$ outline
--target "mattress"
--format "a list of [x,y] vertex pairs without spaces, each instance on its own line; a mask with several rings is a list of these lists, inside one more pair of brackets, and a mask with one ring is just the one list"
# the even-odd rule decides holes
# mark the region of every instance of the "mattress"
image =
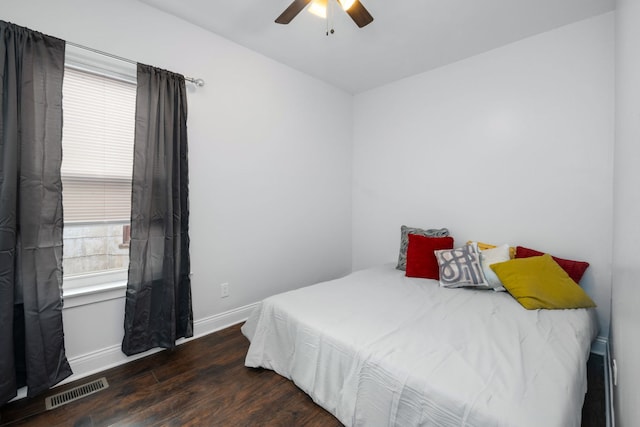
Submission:
[[408,278],[390,264],[353,273],[349,276],[269,297],[259,304],[241,330],[250,341],[245,366],[268,368],[289,379],[347,426],[579,426],[586,387],[586,361],[598,328],[594,309],[525,311],[507,292],[441,288],[435,280]]

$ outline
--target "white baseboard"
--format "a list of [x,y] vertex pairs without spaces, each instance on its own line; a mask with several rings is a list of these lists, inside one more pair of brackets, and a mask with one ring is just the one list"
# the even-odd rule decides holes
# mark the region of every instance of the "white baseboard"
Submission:
[[608,341],[607,337],[602,336],[598,336],[593,342],[591,346],[591,353],[592,353],[605,357],[607,351]]
[[[122,353],[120,344],[118,344],[68,359],[74,374],[60,383],[59,385],[65,384],[137,359],[162,351],[162,349],[153,349],[146,352],[129,357]],[[179,345],[189,341],[226,328],[246,320],[252,311],[259,303],[254,303],[218,314],[194,321],[194,336],[190,338],[177,340],[176,344]]]
[[241,307],[237,308],[205,318],[194,321],[194,337],[187,339],[182,339],[178,341],[179,344],[226,328],[239,323],[244,322],[259,303],[254,303]]
[[604,379],[606,424],[607,427],[614,427],[615,423],[613,411],[613,381],[611,371],[611,357],[609,343],[607,337],[599,336],[592,342],[591,351],[593,353],[602,356],[604,360]]
[[606,421],[606,427],[615,427],[615,419],[613,397],[613,387],[614,389],[612,374],[611,365],[612,367],[610,348],[608,341],[605,344],[604,364],[605,376],[605,399]]

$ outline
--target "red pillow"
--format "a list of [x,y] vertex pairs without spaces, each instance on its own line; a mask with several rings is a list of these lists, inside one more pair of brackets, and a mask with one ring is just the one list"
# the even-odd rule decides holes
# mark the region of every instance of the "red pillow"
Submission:
[[439,266],[434,251],[445,249],[453,249],[454,241],[452,237],[429,237],[412,234],[408,235],[409,241],[407,250],[406,277],[414,277],[435,279],[439,280]]
[[[559,258],[552,256],[553,260],[560,265],[571,278],[578,284],[589,265],[589,263],[580,261],[576,261]],[[544,253],[531,249],[519,246],[516,247],[516,258],[525,258],[544,255]]]

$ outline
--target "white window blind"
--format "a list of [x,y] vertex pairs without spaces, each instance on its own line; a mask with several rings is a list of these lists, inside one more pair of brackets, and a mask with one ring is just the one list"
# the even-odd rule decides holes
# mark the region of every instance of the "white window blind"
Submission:
[[63,88],[63,158],[61,170],[63,185],[64,222],[81,222],[129,220],[130,212],[136,90],[135,84],[106,76],[66,67]]

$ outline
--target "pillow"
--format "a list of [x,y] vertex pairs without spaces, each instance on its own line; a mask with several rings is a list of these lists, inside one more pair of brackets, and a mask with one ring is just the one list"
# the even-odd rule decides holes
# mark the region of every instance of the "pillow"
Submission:
[[497,291],[506,291],[502,283],[490,266],[495,263],[508,261],[511,259],[510,254],[510,248],[508,244],[503,244],[505,245],[498,246],[491,249],[485,249],[480,252],[480,258],[482,269],[487,285]]
[[409,227],[402,225],[401,228],[401,240],[399,256],[398,261],[396,268],[400,270],[405,270],[406,268],[407,251],[408,243],[408,235],[411,234],[430,237],[444,237],[449,236],[449,232],[447,228],[437,229],[431,229],[425,230],[418,228]]
[[[477,245],[480,251],[484,251],[488,249],[493,249],[497,247],[496,245],[480,242],[475,242]],[[514,247],[509,247],[509,254],[511,259],[515,258],[516,256],[516,248]],[[474,243],[474,241],[468,241],[467,244],[469,244]]]
[[427,278],[439,280],[439,268],[434,251],[444,249],[453,249],[453,237],[429,237],[412,234],[408,234],[408,243],[406,257],[406,277],[413,277]]
[[[589,263],[580,261],[576,261],[559,258],[552,256],[552,257],[567,273],[576,283],[579,283],[585,271],[589,267]],[[543,255],[545,253],[539,251],[519,246],[516,249],[516,258],[524,258]]]
[[480,261],[479,252],[475,244],[468,244],[460,248],[444,250],[436,250],[435,253],[439,268],[439,279],[441,286],[450,288],[469,287],[488,288],[484,278]]
[[518,258],[508,261],[491,265],[491,269],[495,272],[509,293],[524,307],[529,310],[540,309],[566,309],[595,307],[596,305],[591,299],[577,284],[558,264],[549,254],[525,258]]

